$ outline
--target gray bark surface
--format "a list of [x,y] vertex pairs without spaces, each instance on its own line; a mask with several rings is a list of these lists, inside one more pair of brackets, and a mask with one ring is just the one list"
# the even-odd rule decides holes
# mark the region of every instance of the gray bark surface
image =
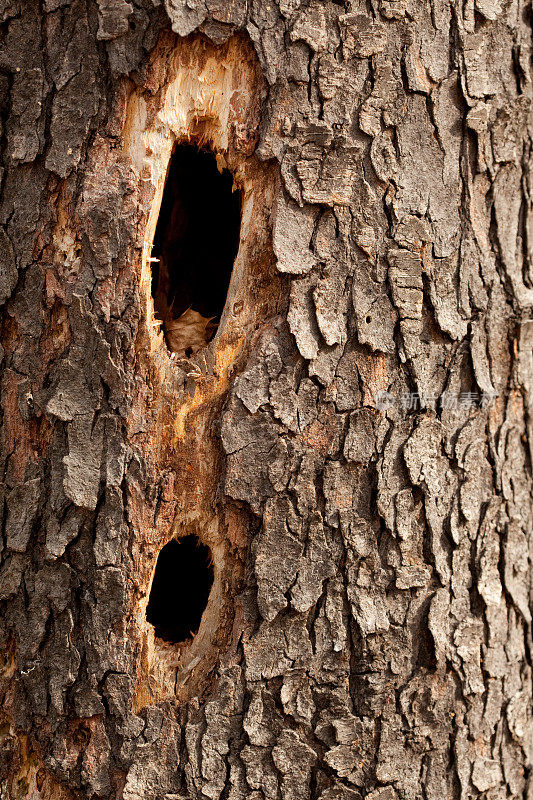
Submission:
[[[320,2],[316,0],[197,0],[6,0],[0,3],[0,228],[2,525],[0,575],[0,795],[1,799],[258,800],[533,799],[532,661],[533,249],[531,6],[521,0]],[[255,100],[242,112],[255,139],[233,130],[229,151],[271,195],[264,244],[246,262],[254,281],[241,283],[255,313],[225,387],[204,405],[195,430],[193,404],[215,381],[213,348],[192,369],[151,350],[140,283],[142,242],[154,189],[131,165],[128,97],[141,98],[155,120],[176,47],[231,54],[236,37],[257,74]],[[156,679],[158,652],[147,651],[142,606],[158,552],[178,528],[199,524],[214,532],[210,544],[223,565],[209,642],[189,678],[177,668],[176,688]],[[169,420],[183,420],[183,437],[176,445]]]

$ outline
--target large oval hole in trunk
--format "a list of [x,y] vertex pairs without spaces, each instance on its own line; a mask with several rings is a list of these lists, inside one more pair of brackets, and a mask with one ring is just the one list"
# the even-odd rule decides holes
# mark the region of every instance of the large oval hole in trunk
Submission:
[[225,304],[234,261],[239,247],[241,212],[240,191],[233,191],[233,175],[226,169],[219,171],[215,154],[190,144],[180,144],[175,146],[170,162],[152,249],[152,292],[155,316],[162,321],[166,342],[170,351],[188,357],[210,341],[217,329]]
[[213,583],[213,570],[209,548],[201,543],[195,535],[189,535],[177,540],[172,540],[163,547],[158,557],[146,612],[146,620],[155,627],[155,636],[173,644],[185,642],[194,636],[198,630],[209,596]]

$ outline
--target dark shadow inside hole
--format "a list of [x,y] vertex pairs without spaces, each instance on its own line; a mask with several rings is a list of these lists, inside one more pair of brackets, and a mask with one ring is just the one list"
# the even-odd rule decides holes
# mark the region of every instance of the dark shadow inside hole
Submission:
[[239,245],[241,214],[241,197],[239,191],[233,191],[233,177],[227,169],[219,172],[214,153],[199,149],[194,145],[183,144],[175,146],[170,162],[152,249],[152,257],[159,260],[152,262],[152,292],[155,314],[162,322],[169,350],[186,355],[194,353],[214,336],[224,307],[233,266]]
[[158,557],[146,612],[146,620],[155,627],[155,636],[171,643],[183,642],[197,632],[213,583],[213,571],[209,548],[201,543],[195,535],[189,535],[178,540],[172,540],[163,547]]

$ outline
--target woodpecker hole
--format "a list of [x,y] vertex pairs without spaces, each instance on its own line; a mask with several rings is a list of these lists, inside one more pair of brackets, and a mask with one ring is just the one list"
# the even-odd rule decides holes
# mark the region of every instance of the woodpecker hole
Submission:
[[213,583],[213,570],[209,548],[201,543],[195,535],[189,535],[177,540],[172,540],[163,547],[158,557],[146,612],[146,619],[154,628],[156,637],[170,643],[182,643],[194,637],[200,625]]
[[216,333],[225,304],[234,261],[239,247],[241,215],[241,197],[239,191],[234,191],[233,176],[228,169],[219,170],[214,153],[190,144],[175,145],[169,166],[152,248],[152,293],[155,315],[162,323],[168,350],[188,357],[210,341]]

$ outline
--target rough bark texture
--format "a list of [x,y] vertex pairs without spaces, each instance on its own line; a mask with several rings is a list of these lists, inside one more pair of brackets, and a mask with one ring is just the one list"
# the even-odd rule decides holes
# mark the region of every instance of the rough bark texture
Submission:
[[[417,1],[219,0],[4,0],[0,5],[1,192],[0,203],[0,300],[2,304],[2,485],[0,798],[121,798],[128,800],[412,800],[533,798],[531,631],[533,538],[531,496],[533,339],[532,90],[530,5],[520,0]],[[245,195],[241,244],[224,319],[212,345],[188,363],[171,357],[153,322],[149,285],[150,244],[173,140],[190,137],[221,153]],[[144,612],[157,554],[170,537],[193,531],[212,548],[216,585],[197,637],[181,649],[156,642]]]

